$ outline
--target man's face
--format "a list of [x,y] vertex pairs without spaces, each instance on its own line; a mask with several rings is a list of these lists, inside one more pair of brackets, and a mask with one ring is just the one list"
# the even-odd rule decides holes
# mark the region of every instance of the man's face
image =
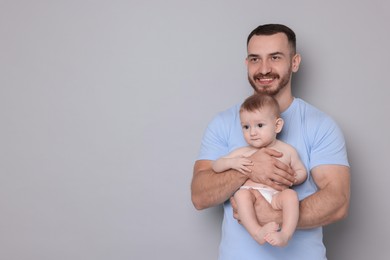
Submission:
[[275,95],[285,88],[291,88],[291,78],[292,72],[297,72],[300,60],[299,55],[292,56],[292,52],[286,35],[282,33],[278,33],[270,36],[253,36],[248,43],[248,55],[246,60],[248,71],[248,80],[256,92],[269,94],[271,95]]

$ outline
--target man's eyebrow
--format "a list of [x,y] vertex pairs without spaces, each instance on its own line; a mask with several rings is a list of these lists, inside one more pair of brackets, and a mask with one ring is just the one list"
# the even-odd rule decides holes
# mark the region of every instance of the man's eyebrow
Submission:
[[249,58],[256,57],[260,57],[260,55],[254,54],[248,54],[247,58],[248,57]]
[[[277,55],[286,56],[283,52],[276,51],[278,52],[274,52],[267,55],[269,56],[273,56]],[[246,57],[251,58],[255,57],[256,58],[261,56],[257,54],[248,54],[248,56]]]
[[275,53],[271,53],[270,56],[279,55],[285,56],[286,55],[282,52],[273,52]]

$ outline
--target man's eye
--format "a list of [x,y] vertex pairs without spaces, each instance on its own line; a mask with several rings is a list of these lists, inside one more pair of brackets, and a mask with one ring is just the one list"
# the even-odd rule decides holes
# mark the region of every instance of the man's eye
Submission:
[[250,57],[250,62],[253,63],[257,63],[259,60],[260,59],[256,57],[252,57],[251,59]]
[[278,56],[272,56],[272,60],[274,60],[275,61],[280,59],[282,57]]

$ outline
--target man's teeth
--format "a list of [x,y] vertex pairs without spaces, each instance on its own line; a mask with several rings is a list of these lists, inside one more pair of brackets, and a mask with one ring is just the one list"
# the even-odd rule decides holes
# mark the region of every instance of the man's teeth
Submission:
[[266,79],[262,78],[258,78],[257,80],[263,82],[268,82],[274,80],[272,78],[268,78]]

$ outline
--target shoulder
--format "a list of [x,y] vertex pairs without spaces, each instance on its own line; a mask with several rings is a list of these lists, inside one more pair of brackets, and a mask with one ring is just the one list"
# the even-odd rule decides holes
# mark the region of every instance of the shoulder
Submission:
[[208,126],[208,128],[214,129],[227,130],[231,128],[231,127],[239,122],[239,112],[240,104],[238,104],[216,114],[212,119]]
[[274,148],[279,151],[285,154],[293,154],[297,153],[296,149],[291,145],[287,143],[280,140],[276,140],[275,146]]
[[330,116],[327,115],[327,114],[311,104],[299,98],[294,99],[296,100],[297,107],[302,115],[306,115],[304,116],[309,117],[312,119],[317,119],[315,118],[322,119]]
[[301,99],[297,98],[296,100],[297,102],[297,106],[301,117],[307,128],[311,130],[310,132],[322,131],[337,128],[337,124],[333,119],[333,118],[324,112],[307,102]]
[[301,118],[302,126],[301,131],[302,131],[306,147],[310,156],[310,167],[311,169],[318,165],[333,164],[348,165],[348,162],[346,148],[345,139],[341,129],[332,117],[304,101],[299,100],[299,110],[301,114]]
[[231,121],[237,118],[239,115],[240,104],[237,104],[225,110],[218,113],[214,118],[217,119],[227,121]]

